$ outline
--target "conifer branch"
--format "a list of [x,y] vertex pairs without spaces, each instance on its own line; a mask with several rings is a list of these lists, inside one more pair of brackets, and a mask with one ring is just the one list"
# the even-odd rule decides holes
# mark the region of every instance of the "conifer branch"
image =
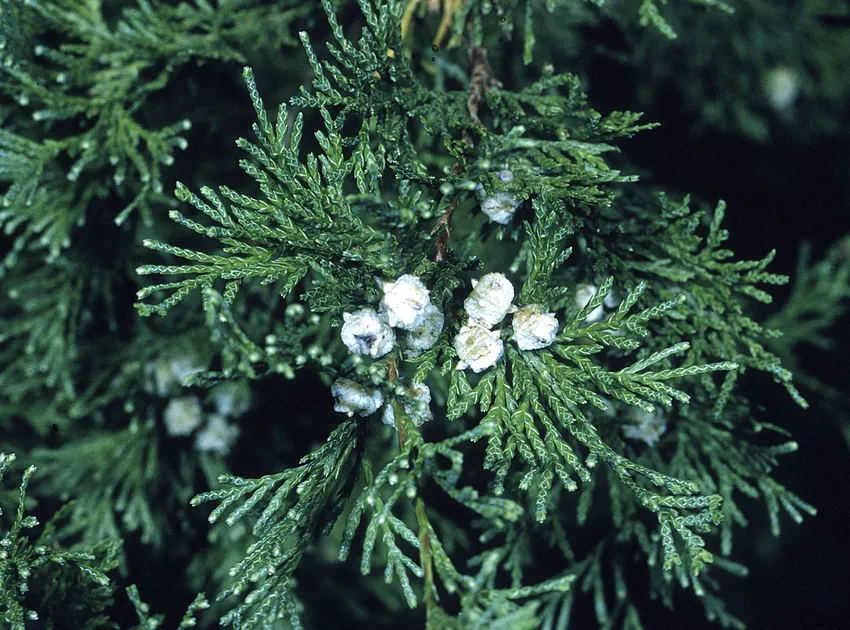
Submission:
[[222,625],[232,625],[235,629],[255,627],[259,624],[270,623],[286,614],[296,627],[300,625],[290,591],[292,575],[313,538],[323,527],[329,529],[341,511],[350,489],[352,469],[356,468],[362,449],[360,429],[357,421],[348,421],[335,429],[321,448],[303,457],[298,467],[257,479],[246,479],[225,474],[218,479],[223,488],[196,495],[190,503],[194,506],[213,501],[220,503],[207,518],[212,524],[227,513],[225,522],[231,527],[245,517],[251,519],[251,531],[255,538],[244,559],[230,570],[231,583],[217,597],[218,602],[234,596],[240,600],[221,620]]
[[[66,516],[66,509],[60,509],[37,538],[32,539],[25,531],[40,526],[35,516],[26,516],[25,500],[29,481],[37,469],[31,465],[24,471],[17,498],[17,509],[10,526],[0,528],[3,533],[0,543],[0,616],[10,630],[23,630],[40,619],[40,613],[49,613],[55,592],[78,596],[77,613],[80,628],[94,628],[98,622],[97,614],[104,604],[104,599],[109,596],[110,579],[106,574],[118,565],[115,559],[121,542],[115,539],[107,543],[74,550],[59,547],[56,534],[56,521]],[[15,460],[15,454],[0,454],[0,482],[8,468]],[[24,602],[25,596],[27,605],[37,604],[38,609],[26,609]],[[61,569],[48,570],[58,565]]]
[[155,511],[152,504],[158,484],[165,482],[158,475],[158,452],[152,422],[142,424],[135,421],[120,432],[93,434],[57,449],[39,448],[32,452],[45,477],[41,485],[41,491],[59,494],[63,487],[74,487],[77,499],[69,510],[69,521],[63,528],[64,535],[81,535],[83,542],[92,543],[100,540],[120,537],[122,531],[140,532],[143,543],[159,546],[163,543],[163,515]]
[[[172,549],[192,549],[184,577],[190,589],[180,628],[219,622],[241,630],[304,625],[316,601],[349,572],[331,564],[356,559],[366,587],[345,583],[338,614],[373,613],[375,595],[401,615],[420,615],[429,630],[565,628],[587,601],[599,628],[642,628],[644,593],[671,608],[686,589],[725,627],[742,627],[721,598],[719,574],[746,575],[747,569],[731,559],[753,502],[765,505],[764,525],[778,535],[786,515],[797,524],[816,511],[794,484],[779,484],[776,469],[798,446],[780,420],[766,422],[744,374],[767,373],[805,407],[792,376],[801,344],[828,351],[848,293],[847,247],[837,244],[820,264],[802,262],[790,301],[765,322],[752,306],[771,304],[770,288],[789,280],[769,270],[776,253],[741,261],[727,246],[723,201],[712,208],[645,188],[617,154],[619,141],[651,127],[635,112],[597,113],[580,87],[598,52],[570,62],[576,73],[522,72],[533,62],[559,58],[568,40],[543,43],[541,25],[556,8],[582,43],[595,24],[616,24],[635,50],[675,37],[687,17],[699,31],[703,7],[729,11],[720,1],[597,3],[375,0],[304,2],[139,0],[114,8],[96,0],[10,0],[0,5],[0,225],[9,244],[0,267],[5,292],[0,311],[0,422],[44,473],[31,492],[45,505],[65,505],[33,543],[24,498],[32,467],[18,493],[0,492],[0,503],[18,508],[0,548],[0,614],[18,630],[35,621],[92,630],[111,623],[115,588],[105,575],[123,561],[133,578],[126,592],[142,628],[162,627],[167,617],[141,600],[150,579],[121,552],[120,539],[139,536],[146,553],[175,557]],[[180,109],[218,138],[246,111],[255,119],[252,139],[238,139],[239,162],[218,151],[183,165],[176,157],[193,137]],[[237,61],[249,98],[201,102]],[[140,289],[124,268],[140,244],[157,253],[136,274],[158,276]],[[267,109],[251,67],[276,79],[277,113]],[[207,534],[179,506],[212,503]],[[285,424],[262,422],[280,401],[300,408]],[[261,400],[229,458],[253,389]],[[289,434],[313,426],[327,439],[317,447]],[[173,178],[231,186],[176,186],[173,200],[161,190]],[[278,63],[268,52],[299,45],[304,53]],[[498,38],[509,40],[499,52],[499,82],[489,66]],[[445,47],[429,63],[416,41]],[[230,470],[249,452],[259,472]],[[138,320],[121,297],[136,291]],[[237,166],[256,184],[239,190]],[[802,375],[813,394],[828,387]],[[215,602],[191,595],[214,588]],[[223,73],[194,73],[198,62]]]

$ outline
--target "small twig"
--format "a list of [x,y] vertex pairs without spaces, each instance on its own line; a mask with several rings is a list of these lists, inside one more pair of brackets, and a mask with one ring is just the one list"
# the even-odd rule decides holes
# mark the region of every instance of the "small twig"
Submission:
[[501,83],[492,76],[492,72],[487,57],[487,48],[478,46],[470,47],[469,57],[472,70],[467,105],[470,116],[476,125],[483,128],[483,125],[478,114],[481,102],[485,93],[492,87],[502,87]]
[[415,509],[419,530],[420,552],[420,560],[424,575],[424,595],[426,603],[426,611],[430,611],[430,608],[436,603],[434,600],[434,586],[433,565],[430,540],[430,531],[431,527],[425,509],[424,503],[421,498],[417,498]]
[[[483,129],[484,127],[478,115],[481,101],[486,91],[495,86],[501,87],[501,83],[494,78],[487,59],[487,51],[485,47],[471,47],[469,55],[472,68],[467,107],[471,117],[475,124]],[[435,260],[438,262],[444,260],[448,247],[448,240],[450,236],[450,224],[453,214],[458,202],[457,197],[453,197],[447,209],[433,227],[430,233],[432,235],[439,232],[437,239]],[[462,140],[471,150],[475,146],[472,137],[465,129],[462,133]],[[456,163],[453,168],[454,174],[460,174],[464,169],[460,163]]]
[[431,235],[440,232],[437,238],[436,247],[437,250],[435,258],[437,262],[444,260],[448,246],[448,240],[450,236],[450,222],[457,204],[457,198],[455,195],[452,199],[447,209],[434,226],[431,231]]
[[[397,429],[398,437],[399,450],[403,451],[405,447],[407,439],[407,433],[402,414],[394,409],[395,423]],[[398,383],[399,377],[397,362],[395,356],[390,356],[388,360],[388,380],[394,385]],[[394,403],[388,402],[387,404],[391,405]]]

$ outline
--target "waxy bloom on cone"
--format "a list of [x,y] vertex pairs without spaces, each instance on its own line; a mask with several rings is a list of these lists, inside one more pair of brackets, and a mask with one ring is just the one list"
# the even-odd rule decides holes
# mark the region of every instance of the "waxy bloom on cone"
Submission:
[[374,309],[366,308],[351,313],[343,313],[344,322],[341,333],[342,341],[351,352],[378,358],[390,352],[395,342],[395,334],[383,316],[379,315]]
[[368,390],[353,380],[342,378],[335,381],[331,387],[331,394],[337,399],[334,408],[337,411],[345,413],[350,417],[356,413],[361,416],[368,416],[375,412],[383,403],[383,396],[379,390]]
[[395,282],[382,282],[384,294],[381,304],[381,309],[385,313],[390,326],[410,330],[415,329],[430,303],[428,289],[421,280],[410,274],[400,276]]
[[433,347],[443,329],[445,319],[443,314],[434,304],[429,304],[420,319],[419,325],[408,333],[407,340],[407,356],[412,358],[420,355],[425,351]]
[[190,434],[201,424],[202,418],[202,414],[200,402],[197,397],[189,396],[170,400],[164,411],[163,418],[168,434],[172,436],[185,436]]
[[464,303],[464,308],[472,323],[487,328],[491,328],[501,322],[508,313],[512,311],[512,303],[515,294],[513,286],[504,274],[498,273],[490,273],[485,275],[478,281],[473,281],[473,290]]
[[[475,190],[476,196],[478,198],[482,212],[492,221],[501,224],[508,224],[511,220],[519,207],[522,203],[522,200],[507,192],[499,191],[492,195],[487,195],[483,185],[478,184]],[[512,174],[510,178],[512,181]]]
[[512,323],[514,333],[511,338],[520,350],[534,350],[543,348],[553,344],[559,328],[559,323],[554,314],[546,312],[542,305],[534,304],[521,307],[513,314]]
[[500,336],[500,331],[491,331],[477,325],[463,326],[454,340],[454,347],[458,353],[459,362],[457,369],[471,368],[476,374],[495,364],[502,356],[504,352],[504,346]]

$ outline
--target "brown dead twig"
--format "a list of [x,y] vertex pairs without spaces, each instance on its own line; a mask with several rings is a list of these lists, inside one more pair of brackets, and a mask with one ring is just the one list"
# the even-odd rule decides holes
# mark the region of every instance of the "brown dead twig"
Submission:
[[[467,106],[470,116],[475,124],[483,130],[484,126],[478,114],[484,94],[492,87],[502,87],[501,83],[492,76],[492,72],[488,61],[486,48],[475,46],[470,49],[469,56],[471,68],[471,76]],[[444,260],[447,251],[450,234],[450,222],[457,205],[456,195],[451,201],[447,209],[433,227],[430,233],[432,235],[439,232],[436,243],[436,254],[434,259],[438,262]],[[474,148],[474,142],[468,132],[464,131],[461,138],[470,148]],[[458,174],[464,170],[460,163],[456,163],[453,168],[453,172]]]
[[501,83],[492,76],[492,71],[489,65],[486,47],[475,46],[470,49],[469,55],[470,63],[472,69],[467,107],[470,115],[475,124],[483,129],[478,113],[484,94],[492,87],[502,87]]

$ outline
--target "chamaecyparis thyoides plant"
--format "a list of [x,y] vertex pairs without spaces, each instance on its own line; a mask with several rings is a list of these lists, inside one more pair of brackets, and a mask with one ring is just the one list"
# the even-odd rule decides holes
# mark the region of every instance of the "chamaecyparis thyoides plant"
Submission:
[[[207,250],[183,248],[150,238],[145,244],[171,260],[138,268],[164,279],[138,292],[141,315],[164,314],[197,292],[226,354],[220,368],[197,375],[210,383],[248,369],[253,377],[314,369],[325,379],[339,416],[328,415],[328,439],[293,467],[252,479],[222,474],[219,488],[195,496],[192,504],[214,503],[209,522],[248,523],[250,542],[218,597],[229,605],[221,623],[238,628],[269,627],[282,617],[298,628],[297,567],[321,534],[338,541],[341,562],[358,557],[364,577],[379,567],[411,608],[424,605],[428,628],[566,627],[574,597],[593,590],[598,623],[640,627],[639,612],[628,596],[624,575],[642,564],[652,592],[670,605],[676,588],[691,589],[711,617],[737,626],[717,595],[715,571],[746,572],[730,558],[735,527],[744,524],[738,503],[745,497],[762,497],[775,524],[781,507],[795,518],[813,510],[769,474],[780,456],[796,449],[795,442],[760,439],[760,423],[736,390],[736,378],[747,369],[767,372],[804,406],[789,373],[767,347],[773,333],[747,315],[744,300],[771,301],[763,286],[788,280],[765,270],[774,253],[755,261],[735,260],[724,244],[723,202],[712,209],[647,190],[611,165],[612,141],[646,129],[631,112],[600,115],[589,107],[574,76],[547,71],[517,91],[504,90],[488,66],[486,49],[471,43],[468,85],[437,90],[416,74],[402,38],[404,2],[360,2],[367,23],[357,41],[349,39],[329,2],[324,4],[333,37],[325,56],[305,32],[300,35],[314,74],[312,86],[270,115],[249,67],[243,74],[257,117],[254,140],[238,140],[253,189],[176,187],[176,195],[196,211],[172,210],[171,219],[212,241]],[[258,284],[279,295],[287,313],[308,311],[326,323],[319,331],[273,320],[260,338],[241,321],[239,301]],[[572,548],[595,502],[606,501],[611,518],[584,557]],[[548,575],[533,580],[525,574],[535,561],[531,540],[543,540],[552,547]],[[319,111],[313,152],[302,149],[304,117],[294,109]],[[463,546],[445,544],[460,514],[476,515],[463,532],[477,541]],[[293,356],[287,349],[307,343],[311,351]]]
[[[679,613],[693,608],[729,628],[742,625],[723,603],[729,578],[747,573],[732,553],[751,546],[753,535],[737,535],[761,503],[776,534],[784,511],[796,521],[814,510],[776,480],[777,460],[798,447],[745,386],[747,379],[776,381],[776,392],[805,407],[791,377],[798,345],[827,342],[849,295],[845,256],[839,246],[801,278],[790,300],[763,324],[771,287],[788,280],[767,270],[774,255],[767,246],[757,260],[740,260],[727,248],[723,202],[711,206],[640,184],[617,147],[653,126],[633,112],[597,113],[586,100],[578,61],[574,73],[555,72],[556,52],[595,20],[614,20],[636,37],[673,38],[684,16],[722,18],[731,7],[712,0],[596,2],[501,0],[158,1],[11,0],[0,5],[3,64],[0,70],[0,221],[10,249],[3,253],[0,311],[0,445],[38,468],[29,493],[0,491],[7,555],[0,557],[0,606],[19,628],[35,615],[51,627],[169,627],[161,611],[174,613],[173,625],[236,628],[361,627],[494,628],[645,627],[657,615],[646,595]],[[25,528],[56,513],[40,542],[31,544]],[[568,21],[554,42],[545,22]],[[804,378],[805,393],[819,392],[817,379]]]

